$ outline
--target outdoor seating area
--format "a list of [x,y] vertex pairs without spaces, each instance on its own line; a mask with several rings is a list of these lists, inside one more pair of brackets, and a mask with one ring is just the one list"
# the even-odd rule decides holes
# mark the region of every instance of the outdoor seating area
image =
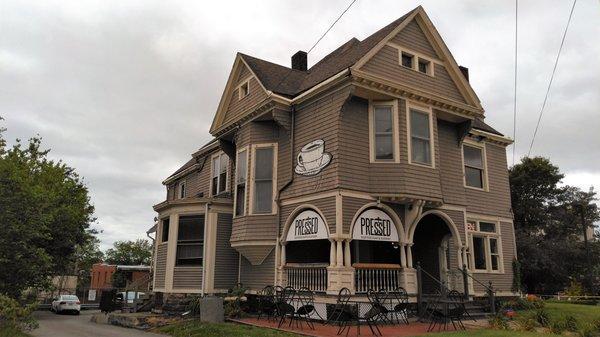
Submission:
[[376,336],[406,336],[436,331],[457,330],[466,330],[463,320],[470,317],[465,306],[465,296],[457,291],[453,291],[430,298],[421,312],[416,303],[410,303],[408,293],[401,286],[392,291],[368,289],[366,296],[352,294],[348,288],[342,288],[333,303],[315,303],[315,292],[305,287],[298,289],[292,287],[266,286],[257,295],[258,306],[256,316],[237,320],[242,323],[294,332],[302,331],[302,333],[317,336],[342,336],[368,334]]

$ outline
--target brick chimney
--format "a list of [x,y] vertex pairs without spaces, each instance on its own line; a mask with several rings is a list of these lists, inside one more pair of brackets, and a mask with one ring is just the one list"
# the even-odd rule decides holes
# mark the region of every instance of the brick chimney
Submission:
[[304,71],[308,70],[307,69],[307,53],[303,51],[299,51],[293,55],[291,59],[292,63],[292,69]]
[[459,66],[459,68],[461,72],[467,81],[468,83],[469,81],[469,70],[468,68],[463,66]]

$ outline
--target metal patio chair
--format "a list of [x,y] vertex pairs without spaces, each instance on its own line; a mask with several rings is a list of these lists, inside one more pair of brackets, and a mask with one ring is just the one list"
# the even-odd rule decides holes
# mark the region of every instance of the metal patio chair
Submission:
[[392,313],[395,315],[397,322],[403,321],[407,326],[409,323],[408,319],[409,311],[409,297],[407,291],[401,287],[397,287],[394,291],[390,293],[394,301],[393,304]]
[[276,312],[275,297],[275,290],[273,286],[268,285],[261,290],[258,295],[258,321],[264,313],[268,320],[270,320],[275,316]]

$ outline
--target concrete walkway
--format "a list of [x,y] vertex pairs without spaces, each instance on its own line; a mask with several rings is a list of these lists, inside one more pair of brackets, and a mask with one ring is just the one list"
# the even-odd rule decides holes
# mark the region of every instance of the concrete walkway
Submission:
[[166,335],[145,332],[140,330],[124,328],[106,324],[98,324],[90,321],[91,315],[99,313],[99,311],[86,311],[81,312],[80,316],[64,314],[58,315],[48,311],[39,311],[34,314],[39,323],[39,328],[31,332],[31,335],[38,337],[157,337]]

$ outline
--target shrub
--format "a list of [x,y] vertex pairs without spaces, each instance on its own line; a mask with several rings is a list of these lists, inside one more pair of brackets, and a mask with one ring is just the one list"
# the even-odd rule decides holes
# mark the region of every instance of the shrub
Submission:
[[538,324],[537,323],[533,318],[523,318],[525,319],[518,320],[518,327],[520,331],[534,331]]
[[556,334],[561,334],[566,330],[565,321],[561,320],[558,320],[553,322],[549,324],[550,331],[551,333]]
[[193,296],[190,300],[186,307],[186,310],[189,311],[192,316],[199,316],[200,314],[200,303],[201,297],[199,296]]
[[596,330],[593,325],[586,325],[580,329],[579,330],[579,336],[584,337],[600,337],[600,331]]
[[37,323],[32,316],[32,312],[36,309],[36,304],[32,304],[25,306],[20,305],[17,301],[5,295],[0,294],[0,328],[4,327],[25,330],[30,330],[37,327]]
[[510,330],[510,326],[509,325],[508,320],[505,316],[501,314],[499,314],[492,316],[489,320],[489,324],[492,329],[503,330]]
[[564,319],[564,325],[566,330],[571,332],[575,332],[578,331],[579,325],[577,318],[572,315],[566,315]]
[[228,297],[235,297],[235,299],[233,300],[226,301],[224,308],[224,312],[226,317],[231,318],[237,318],[241,317],[243,313],[242,306],[242,302],[247,300],[245,296],[246,288],[239,284],[229,291]]
[[574,280],[572,280],[569,285],[565,291],[565,294],[569,296],[580,296],[584,295],[584,292],[583,287],[581,283]]
[[548,313],[545,309],[541,308],[536,310],[534,316],[536,321],[543,327],[548,327],[550,324],[550,318]]

